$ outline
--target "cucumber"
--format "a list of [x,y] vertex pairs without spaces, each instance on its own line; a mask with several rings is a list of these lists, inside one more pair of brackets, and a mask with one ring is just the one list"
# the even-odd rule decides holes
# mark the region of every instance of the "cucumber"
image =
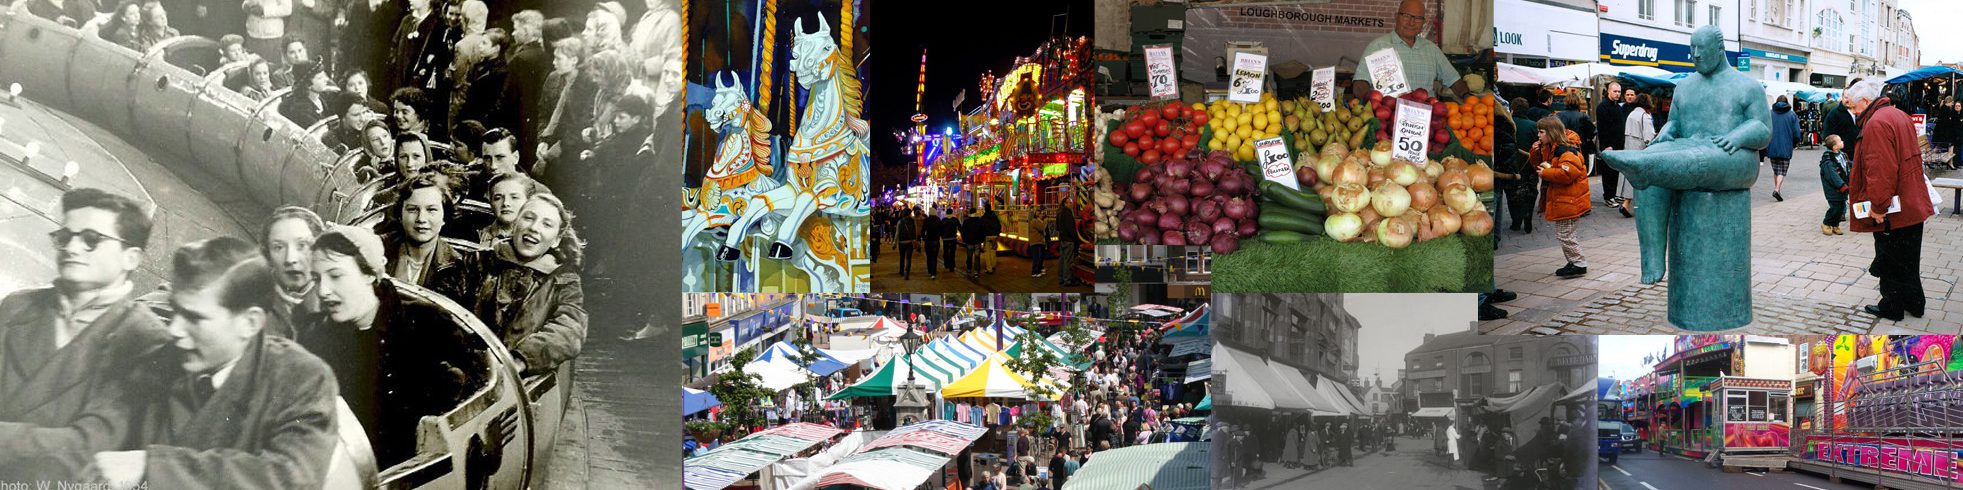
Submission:
[[1324,233],[1323,220],[1297,215],[1293,213],[1275,213],[1272,209],[1258,216],[1258,224],[1264,230],[1278,230],[1305,233],[1313,235],[1320,235]]
[[1264,230],[1255,237],[1263,242],[1280,244],[1283,243],[1300,243],[1309,241],[1315,238],[1315,236],[1291,231],[1279,230]]
[[1323,215],[1327,213],[1326,207],[1319,196],[1314,194],[1295,190],[1277,182],[1264,180],[1259,185],[1259,189],[1269,201],[1282,206],[1304,211],[1314,214]]

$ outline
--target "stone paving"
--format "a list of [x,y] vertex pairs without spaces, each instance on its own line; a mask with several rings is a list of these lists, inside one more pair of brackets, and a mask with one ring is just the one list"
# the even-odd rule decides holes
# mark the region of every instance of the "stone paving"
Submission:
[[[1752,221],[1754,324],[1725,333],[1744,334],[1856,333],[1895,334],[1963,334],[1963,299],[1955,287],[1963,273],[1963,216],[1947,214],[1953,203],[1945,201],[1939,214],[1925,223],[1921,273],[1928,301],[1926,317],[1895,322],[1877,319],[1856,310],[1878,300],[1877,281],[1865,272],[1873,256],[1873,238],[1869,234],[1821,235],[1818,223],[1827,206],[1819,193],[1816,167],[1802,163],[1817,162],[1819,151],[1798,151],[1780,203],[1769,198],[1771,171],[1763,171],[1755,195]],[[1667,334],[1688,333],[1666,324],[1664,285],[1642,285],[1634,223],[1601,204],[1598,197],[1596,213],[1583,218],[1581,244],[1590,266],[1590,274],[1574,279],[1558,279],[1552,272],[1567,263],[1552,238],[1552,225],[1540,220],[1531,236],[1505,230],[1494,268],[1499,287],[1519,293],[1518,300],[1499,305],[1510,313],[1509,318],[1480,324],[1480,331],[1491,334]],[[1953,172],[1937,172],[1930,177],[1959,176]]]

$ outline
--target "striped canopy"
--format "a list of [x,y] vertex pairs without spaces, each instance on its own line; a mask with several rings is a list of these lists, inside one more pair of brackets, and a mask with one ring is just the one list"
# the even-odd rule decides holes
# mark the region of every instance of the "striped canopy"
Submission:
[[945,337],[929,343],[910,355],[893,358],[867,378],[832,395],[827,399],[841,399],[866,396],[894,396],[911,373],[917,382],[935,390],[964,376],[994,353]]
[[[1045,377],[1032,381],[1026,376],[1015,372],[1003,364],[1003,356],[994,356],[960,379],[944,386],[941,391],[943,398],[980,398],[984,397],[1001,398],[1053,400],[1058,395],[1062,394],[1067,383]],[[1039,383],[1049,390],[1050,394],[1046,396],[1038,395],[1034,387]]]

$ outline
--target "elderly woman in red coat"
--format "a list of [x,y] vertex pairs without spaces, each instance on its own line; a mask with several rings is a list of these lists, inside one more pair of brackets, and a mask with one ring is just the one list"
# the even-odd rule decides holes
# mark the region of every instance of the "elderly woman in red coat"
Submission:
[[1908,116],[1880,93],[1884,83],[1878,80],[1866,80],[1847,89],[1844,95],[1848,107],[1858,115],[1859,141],[1853,159],[1848,196],[1851,212],[1850,229],[1856,232],[1874,233],[1876,255],[1868,272],[1878,278],[1881,297],[1877,304],[1862,307],[1864,312],[1899,322],[1906,315],[1923,316],[1926,302],[1919,275],[1923,222],[1935,213],[1924,178],[1917,136]]

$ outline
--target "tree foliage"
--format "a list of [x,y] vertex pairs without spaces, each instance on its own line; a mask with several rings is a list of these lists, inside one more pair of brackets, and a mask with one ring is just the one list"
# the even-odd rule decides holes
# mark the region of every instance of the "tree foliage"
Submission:
[[744,371],[743,367],[753,360],[757,354],[753,351],[745,350],[733,355],[730,360],[730,370],[719,374],[718,381],[707,389],[724,403],[721,415],[723,421],[737,427],[752,427],[763,426],[765,421],[756,401],[771,399],[776,393],[761,386],[759,377]]

